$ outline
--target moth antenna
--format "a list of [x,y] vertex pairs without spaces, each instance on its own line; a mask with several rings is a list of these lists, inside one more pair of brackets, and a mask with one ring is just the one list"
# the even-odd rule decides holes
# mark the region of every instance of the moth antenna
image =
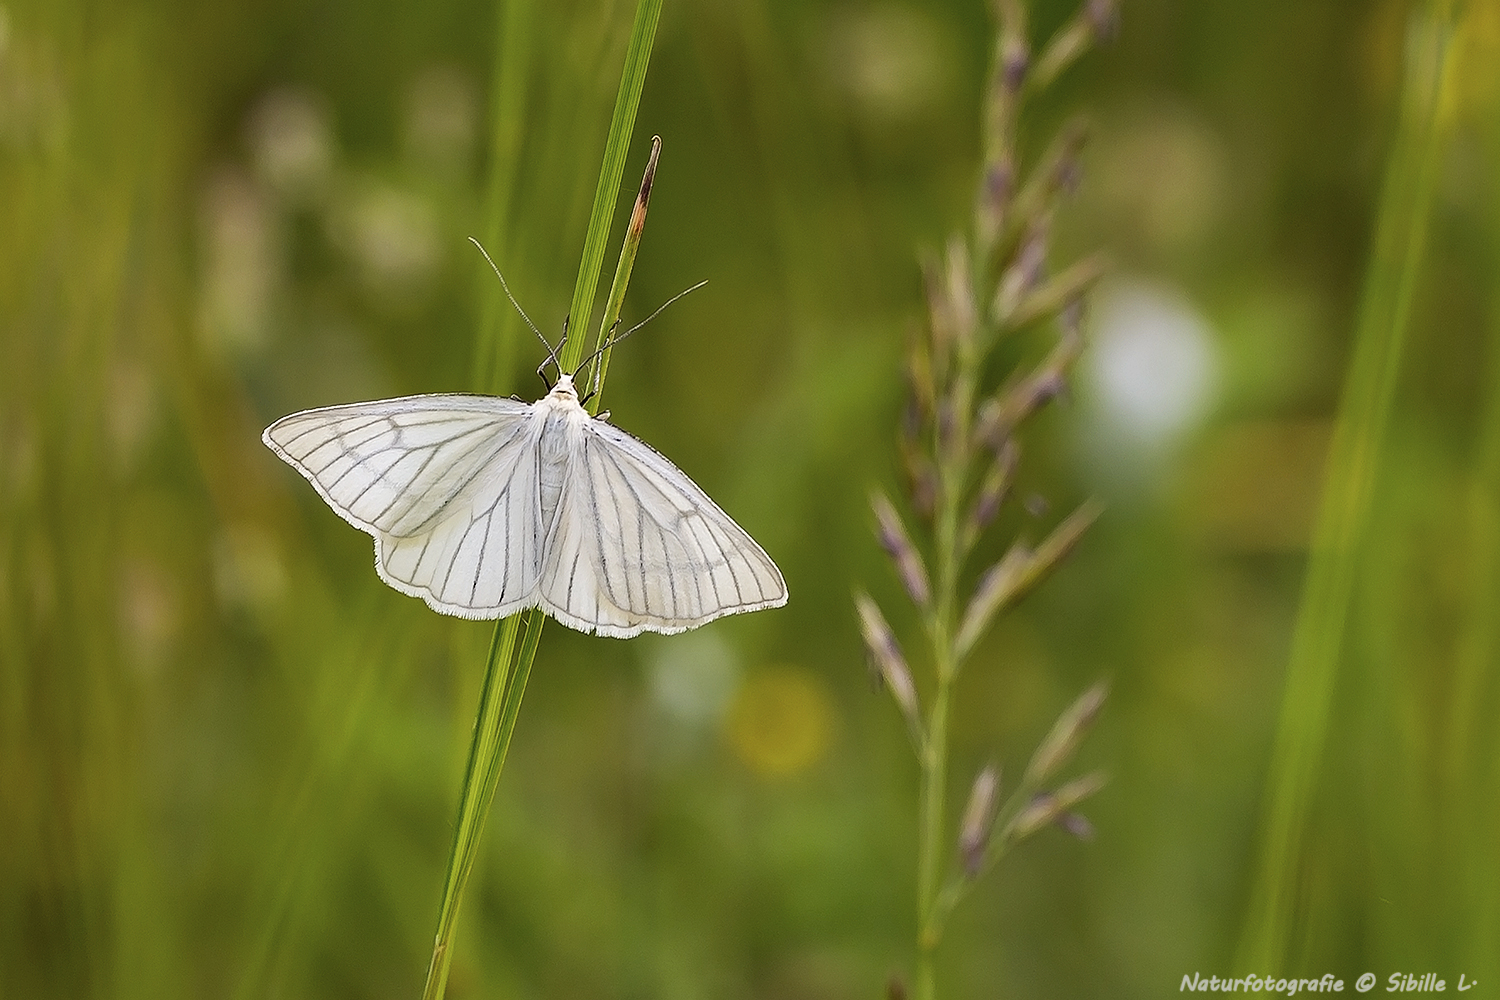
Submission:
[[[553,387],[544,374],[545,365],[549,362],[553,363],[560,378],[562,371],[556,355],[549,346],[549,358],[545,359],[537,368],[537,373],[549,390]],[[560,352],[566,344],[568,337],[568,318],[565,317],[561,339],[556,350]]]
[[[513,295],[503,275],[481,243],[475,238],[471,236],[467,238],[478,248],[497,276],[509,301],[531,330],[543,344],[548,353],[548,357],[561,375],[561,369],[557,359],[557,350],[561,350],[562,344],[555,350],[538,328],[530,319]],[[546,384],[546,376],[541,372],[547,362],[538,367],[538,373]],[[566,322],[565,320],[563,342],[566,342]]]
[[[703,287],[709,282],[705,279],[671,297],[644,319],[623,333],[615,336],[613,331],[618,328],[619,320],[615,322],[605,343],[580,363],[574,374],[583,368],[605,351],[611,348],[648,323],[668,307],[686,295]],[[597,387],[590,395],[597,393]]]

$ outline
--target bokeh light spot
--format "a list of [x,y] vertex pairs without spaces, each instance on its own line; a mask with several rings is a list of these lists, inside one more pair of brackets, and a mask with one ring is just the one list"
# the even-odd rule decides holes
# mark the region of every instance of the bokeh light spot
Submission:
[[204,195],[201,218],[204,259],[199,322],[205,345],[221,357],[251,356],[266,348],[277,298],[282,286],[283,239],[277,215],[259,185],[238,170],[224,168],[211,178]]
[[934,104],[948,88],[954,56],[941,27],[927,12],[914,7],[888,3],[843,10],[829,25],[827,65],[830,73],[862,116],[873,126],[898,126],[908,122]]
[[357,262],[367,287],[387,297],[400,297],[427,283],[437,271],[441,255],[439,226],[432,205],[422,195],[382,182],[373,181],[355,186],[333,223],[333,237]]
[[738,686],[741,672],[733,649],[712,630],[701,631],[655,643],[656,655],[650,657],[646,665],[647,679],[653,702],[674,719],[685,724],[700,724],[717,720],[723,715]]
[[242,607],[266,611],[279,602],[287,589],[288,577],[284,558],[276,538],[261,525],[242,522],[227,529],[216,540],[213,563],[215,593],[223,607]]
[[1232,170],[1228,152],[1212,126],[1187,109],[1167,104],[1126,112],[1112,126],[1114,131],[1100,145],[1091,184],[1085,183],[1083,197],[1096,200],[1104,215],[1113,219],[1113,225],[1143,243],[1151,252],[1174,256],[1197,253],[1222,234],[1223,221],[1235,202],[1256,196],[1244,177]]
[[404,102],[403,139],[409,155],[420,164],[430,169],[447,170],[466,166],[474,147],[477,125],[477,104],[473,86],[461,72],[449,66],[433,66],[422,72],[409,85]]
[[1143,282],[1123,282],[1104,289],[1099,298],[1093,336],[1095,346],[1086,356],[1088,389],[1098,404],[1100,419],[1113,436],[1123,437],[1148,448],[1169,443],[1197,425],[1207,413],[1217,391],[1218,359],[1209,325],[1179,291]]
[[783,778],[805,771],[821,759],[829,745],[835,720],[835,709],[823,683],[808,671],[789,667],[779,667],[760,671],[750,676],[731,705],[727,720],[728,738],[738,758],[755,773],[763,778]]
[[322,193],[329,181],[335,156],[332,128],[322,100],[318,95],[295,88],[282,88],[267,93],[252,112],[248,125],[248,138],[258,177],[281,196],[293,199],[315,197]]

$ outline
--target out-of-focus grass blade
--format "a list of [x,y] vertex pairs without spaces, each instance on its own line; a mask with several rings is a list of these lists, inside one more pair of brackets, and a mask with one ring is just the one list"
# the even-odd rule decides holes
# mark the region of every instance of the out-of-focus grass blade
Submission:
[[1408,36],[1400,121],[1389,156],[1355,336],[1353,355],[1330,450],[1323,495],[1287,671],[1287,679],[1265,797],[1265,811],[1247,917],[1236,958],[1239,970],[1280,970],[1303,930],[1296,923],[1303,872],[1303,841],[1319,779],[1348,612],[1382,446],[1388,426],[1394,387],[1409,323],[1414,286],[1420,270],[1435,179],[1435,165],[1445,134],[1441,112],[1449,90],[1453,28],[1449,4],[1435,0],[1414,20]]
[[[484,240],[493,255],[504,259],[502,244],[513,230],[516,181],[522,146],[524,115],[528,97],[529,56],[534,43],[532,0],[503,0],[500,7],[495,69],[491,90],[492,106],[489,136],[489,168],[486,182]],[[520,322],[494,281],[488,267],[480,267],[480,295],[479,328],[475,341],[474,374],[477,391],[496,392],[500,381],[511,369]]]
[[[532,610],[498,622],[489,655],[447,871],[433,952],[424,989],[424,1000],[437,1000],[443,996],[452,958],[453,937],[463,891],[477,854],[485,819],[497,786],[540,637],[544,615]],[[632,29],[570,311],[570,329],[585,330],[603,262],[608,233],[661,8],[661,0],[639,0]],[[580,335],[569,338],[560,358],[564,371],[576,368],[582,360],[586,339]],[[640,241],[639,227],[631,227],[634,240]],[[622,301],[624,288],[617,289]]]
[[[1493,723],[1500,700],[1500,673],[1495,670],[1500,637],[1494,610],[1500,606],[1500,440],[1500,275],[1492,275],[1485,389],[1463,528],[1471,566],[1465,616],[1451,692],[1443,772],[1448,779],[1443,805],[1447,816],[1457,817],[1463,885],[1454,901],[1457,955],[1473,981],[1494,982],[1500,975],[1500,950],[1493,946],[1500,937],[1500,860],[1493,849],[1500,826],[1500,740]],[[1500,255],[1500,177],[1491,170],[1489,231],[1492,262]],[[1500,119],[1490,114],[1484,148],[1492,164],[1500,154]],[[1486,59],[1466,59],[1464,69],[1470,80],[1492,72]],[[1468,51],[1475,51],[1471,34]]]

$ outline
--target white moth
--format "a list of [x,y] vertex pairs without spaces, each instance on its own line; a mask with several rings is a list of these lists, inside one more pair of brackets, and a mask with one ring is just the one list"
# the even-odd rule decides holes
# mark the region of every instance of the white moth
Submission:
[[472,619],[494,619],[536,606],[572,629],[625,639],[643,632],[678,633],[730,614],[781,606],[788,600],[784,578],[764,550],[681,471],[652,447],[582,408],[572,377],[563,373],[547,395],[534,403],[482,395],[430,394],[312,409],[284,417],[263,431],[265,444],[301,473],[340,517],[374,537],[376,570],[386,583],[444,613]]

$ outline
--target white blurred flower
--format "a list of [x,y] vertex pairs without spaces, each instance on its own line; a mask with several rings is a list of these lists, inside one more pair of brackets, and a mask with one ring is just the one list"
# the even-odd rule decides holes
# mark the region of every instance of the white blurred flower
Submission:
[[1171,444],[1204,420],[1215,398],[1218,381],[1218,359],[1211,328],[1181,293],[1169,287],[1138,281],[1121,281],[1103,288],[1095,301],[1090,350],[1085,353],[1084,387],[1096,405],[1102,432],[1111,439],[1122,440],[1143,450],[1154,450]]
[[136,669],[146,676],[157,672],[167,658],[180,631],[181,611],[176,586],[171,576],[159,566],[145,559],[135,558],[124,562],[119,581],[119,624],[128,661]]
[[334,144],[331,127],[323,103],[316,95],[295,88],[282,88],[266,94],[252,112],[248,124],[248,139],[257,176],[272,190],[282,197],[294,200],[316,199],[326,191],[334,162]]
[[844,91],[873,125],[898,125],[908,121],[942,97],[952,77],[953,50],[939,23],[920,8],[893,3],[850,7],[838,13],[830,23],[827,42],[828,66],[836,84]]
[[652,700],[668,715],[678,722],[698,726],[710,725],[722,717],[740,685],[741,669],[733,649],[712,630],[701,630],[654,644],[645,667]]
[[123,471],[130,469],[139,458],[150,436],[157,409],[156,390],[150,369],[143,363],[134,359],[118,358],[110,371],[108,396],[106,404],[107,426],[118,468]]
[[420,195],[384,182],[371,181],[352,186],[346,203],[336,212],[332,222],[334,239],[356,262],[367,285],[373,290],[389,295],[407,293],[426,282],[437,268],[440,252],[437,218],[431,204]]
[[211,178],[204,194],[201,217],[203,255],[199,312],[200,328],[209,347],[221,355],[249,354],[266,346],[272,310],[281,281],[281,223],[259,186],[237,169],[224,168]]
[[408,154],[422,163],[441,170],[456,170],[465,167],[473,152],[477,126],[477,103],[473,88],[467,77],[453,67],[435,66],[424,71],[413,79],[406,93],[404,103],[403,138]]
[[59,150],[68,137],[69,113],[64,71],[56,52],[41,39],[15,31],[7,7],[0,5],[0,153],[9,148],[17,150]]
[[286,590],[287,572],[278,542],[273,535],[260,525],[246,522],[230,526],[216,537],[213,554],[214,592],[222,606],[266,610],[280,601]]

